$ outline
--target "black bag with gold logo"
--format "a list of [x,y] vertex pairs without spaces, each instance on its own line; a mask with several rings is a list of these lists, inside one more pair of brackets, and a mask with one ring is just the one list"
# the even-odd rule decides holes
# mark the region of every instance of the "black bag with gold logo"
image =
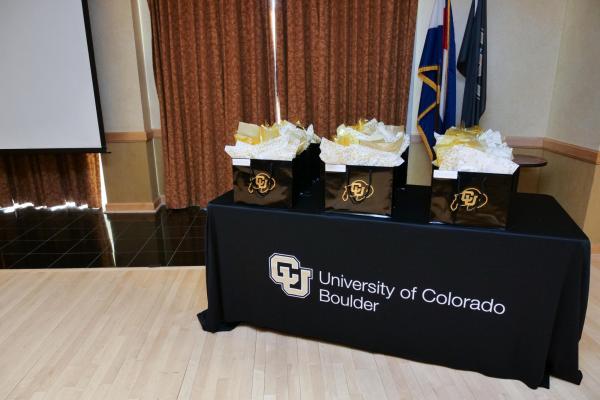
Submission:
[[268,206],[276,207],[291,208],[293,203],[293,161],[263,160],[247,160],[249,165],[244,165],[236,164],[236,160],[234,160],[233,171],[233,181],[234,201],[240,203]]
[[443,171],[434,170],[432,178],[432,188],[430,214],[432,222],[440,222],[450,224],[486,227],[499,227],[504,228],[508,225],[511,200],[516,186],[517,175],[467,172]]
[[306,150],[290,161],[246,159],[233,159],[233,186],[234,202],[257,205],[285,208],[291,208],[300,191],[306,190],[310,187],[312,179],[311,171],[308,166],[315,162],[314,158],[318,159],[318,153],[314,155],[314,145],[311,152]]
[[348,165],[326,165],[321,163],[322,169],[321,174],[324,184],[325,210],[391,216],[397,196],[402,196],[406,186],[409,149],[406,149],[402,155],[404,163],[396,167],[379,167]]
[[331,165],[326,165],[324,189],[325,205],[326,210],[358,213],[375,214],[391,216],[394,192],[394,180],[395,168],[389,167],[383,167]]

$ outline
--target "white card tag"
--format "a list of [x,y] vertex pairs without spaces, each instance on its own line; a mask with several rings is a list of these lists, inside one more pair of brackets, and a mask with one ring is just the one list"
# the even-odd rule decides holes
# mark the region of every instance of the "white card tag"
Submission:
[[433,175],[434,178],[439,179],[457,179],[457,177],[458,171],[438,170],[434,170]]
[[340,164],[325,164],[325,171],[328,172],[338,172],[342,173],[346,172],[346,165]]
[[232,164],[235,166],[244,166],[248,167],[251,165],[251,161],[250,159],[240,158],[233,158],[232,160]]

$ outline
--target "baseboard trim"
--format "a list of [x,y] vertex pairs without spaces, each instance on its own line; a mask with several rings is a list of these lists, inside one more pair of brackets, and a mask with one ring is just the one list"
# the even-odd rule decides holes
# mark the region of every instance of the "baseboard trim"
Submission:
[[105,212],[108,213],[152,213],[156,212],[156,208],[153,202],[132,202],[130,203],[107,203],[105,207]]
[[105,207],[105,213],[154,213],[162,206],[163,202],[162,196],[158,196],[153,202],[137,202],[107,203]]
[[164,195],[160,195],[154,199],[153,203],[155,210],[158,210],[164,203],[165,205],[164,196]]
[[600,254],[600,243],[593,243],[591,246],[591,253],[594,254]]

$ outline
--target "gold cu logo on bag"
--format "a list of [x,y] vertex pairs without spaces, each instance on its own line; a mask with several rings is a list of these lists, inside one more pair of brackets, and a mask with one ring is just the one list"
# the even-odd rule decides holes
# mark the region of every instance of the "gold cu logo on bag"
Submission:
[[349,198],[356,202],[361,202],[366,199],[370,198],[374,194],[374,189],[372,185],[367,184],[365,181],[359,179],[354,181],[349,185],[345,186],[342,196],[342,201],[348,201]]
[[280,285],[285,294],[292,297],[305,298],[310,294],[310,282],[313,276],[313,270],[309,268],[305,268],[301,267],[299,260],[294,256],[275,253],[269,257],[269,276],[273,282]]
[[465,188],[461,193],[455,194],[452,202],[450,207],[452,211],[456,211],[460,207],[465,207],[467,211],[470,211],[484,207],[488,201],[488,196],[476,188]]
[[248,189],[249,193],[254,193],[255,191],[262,195],[266,194],[275,188],[276,184],[275,179],[268,174],[264,172],[260,172],[250,179],[250,183]]

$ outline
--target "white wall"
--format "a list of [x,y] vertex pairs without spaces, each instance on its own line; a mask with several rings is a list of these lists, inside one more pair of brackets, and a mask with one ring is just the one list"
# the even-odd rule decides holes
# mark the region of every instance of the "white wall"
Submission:
[[131,2],[127,0],[88,0],[90,12],[90,20],[94,46],[96,65],[105,132],[129,132],[144,131],[144,124],[133,27]]
[[598,75],[600,60],[600,0],[567,0],[566,5],[566,13],[555,81],[553,90],[551,111],[549,117],[548,136],[556,139],[585,147],[600,150],[600,79]]
[[[486,111],[481,121],[481,126],[498,130],[507,136],[545,136],[547,132],[555,77],[561,38],[561,34],[565,13],[565,0],[489,0],[487,4],[488,48],[487,101]],[[416,119],[418,111],[421,83],[417,76],[417,71],[434,0],[419,0],[410,102],[408,126],[412,129],[411,133],[416,133]],[[461,44],[471,0],[452,0],[457,56]],[[464,78],[458,72],[457,87],[457,122],[460,121],[464,83]],[[591,3],[598,0],[586,0]]]
[[151,126],[152,129],[161,129],[160,113],[160,109],[154,76],[153,62],[152,33],[151,18],[147,0],[137,0],[139,9],[141,32],[141,37],[143,49],[143,53],[146,83]]

